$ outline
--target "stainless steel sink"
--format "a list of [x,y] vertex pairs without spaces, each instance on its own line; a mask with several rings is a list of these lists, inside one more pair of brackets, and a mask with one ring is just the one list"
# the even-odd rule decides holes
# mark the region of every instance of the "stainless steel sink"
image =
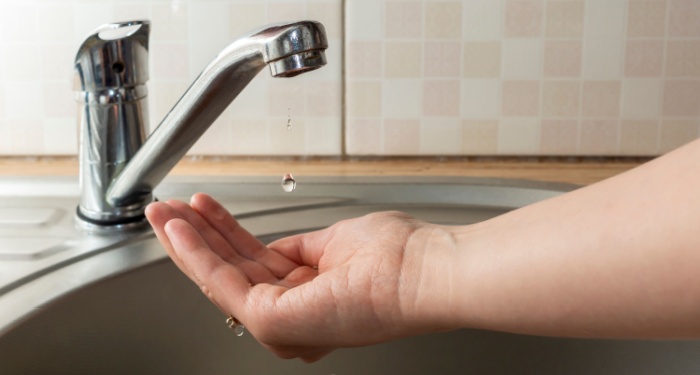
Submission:
[[[77,182],[68,178],[16,179],[0,178],[0,374],[136,374],[405,374],[446,373],[510,374],[555,373],[578,374],[684,374],[700,372],[700,342],[617,341],[558,339],[469,330],[422,336],[370,347],[339,350],[314,365],[274,358],[248,335],[237,337],[224,325],[224,316],[173,266],[150,231],[144,230],[106,235],[84,233],[74,225],[73,216],[78,200]],[[557,195],[575,187],[522,181],[445,178],[300,178],[296,192],[283,193],[278,178],[170,178],[156,192],[159,199],[186,198],[201,190],[219,199],[250,230],[267,242],[284,235],[325,227],[337,221],[379,210],[398,209],[428,221],[450,224],[466,224],[481,221],[522,206]]]

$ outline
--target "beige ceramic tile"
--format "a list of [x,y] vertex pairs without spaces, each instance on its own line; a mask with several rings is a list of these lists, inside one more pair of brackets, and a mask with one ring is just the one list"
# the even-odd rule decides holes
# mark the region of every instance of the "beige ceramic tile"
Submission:
[[382,85],[380,81],[359,81],[357,82],[349,82],[347,89],[347,102],[348,114],[353,117],[380,116],[381,114],[381,95]]
[[424,77],[437,78],[448,78],[452,77],[456,78],[460,76],[461,66],[461,43],[454,41],[429,40],[425,42],[423,49],[424,71]]
[[347,152],[352,155],[377,155],[382,154],[382,121],[379,119],[370,119],[350,118],[346,123],[346,140]]
[[555,41],[549,41],[545,42],[544,57],[544,68],[543,72],[545,77],[578,77],[581,75],[582,59],[582,42],[575,40],[559,40]]
[[421,76],[422,72],[422,44],[419,42],[385,42],[385,59],[384,76],[387,78],[417,78]]
[[666,77],[685,77],[700,78],[700,40],[669,40],[667,44],[666,65]]
[[541,152],[546,154],[563,155],[571,155],[576,153],[578,134],[578,120],[552,120],[544,119],[541,124]]
[[465,42],[463,49],[463,76],[466,78],[494,78],[500,76],[501,58],[501,42]]
[[497,120],[464,120],[462,123],[462,153],[469,155],[493,155],[498,153],[498,136],[499,124]]
[[661,37],[665,36],[666,28],[666,19],[667,1],[661,0],[655,0],[651,1],[629,1],[627,29],[627,35],[632,38],[643,37]]
[[507,118],[500,121],[498,134],[499,138],[499,153],[506,155],[534,155],[540,153],[540,141],[541,141],[539,120],[531,118],[519,118],[513,119]]
[[460,111],[459,107],[460,103],[460,82],[456,80],[425,80],[423,87],[423,114],[427,117],[454,117],[458,116]]
[[630,77],[656,77],[661,76],[662,72],[663,58],[664,42],[660,40],[629,40],[626,45],[625,70],[625,76]]
[[621,81],[586,81],[583,85],[582,117],[616,117],[620,115],[621,92]]
[[269,145],[268,124],[267,120],[261,119],[251,120],[233,120],[231,123],[231,145],[232,151],[239,154],[256,155],[262,155],[269,154]]
[[426,155],[454,155],[459,154],[461,150],[462,130],[461,122],[453,118],[444,118],[440,119],[425,119],[421,122],[420,149],[420,153]]
[[670,0],[669,26],[668,31],[670,37],[700,37],[700,2],[693,0]]
[[420,38],[423,34],[423,28],[424,10],[423,2],[419,1],[387,1],[385,4],[385,35],[387,39],[396,38]]
[[648,118],[657,118],[660,113],[660,109],[662,93],[662,83],[660,79],[628,79],[623,81],[622,92],[622,109],[621,113],[622,117],[639,119]]
[[582,119],[580,125],[580,130],[579,153],[586,155],[616,155],[618,152],[619,126],[619,120],[595,119]]
[[425,2],[425,36],[428,38],[460,38],[462,34],[462,1],[442,1],[440,2]]
[[580,107],[580,98],[581,92],[579,81],[544,81],[542,87],[542,115],[545,117],[575,117],[579,115]]
[[384,81],[383,86],[382,113],[385,118],[409,118],[418,119],[422,116],[423,81],[419,79],[393,79]]
[[698,120],[681,120],[669,119],[661,122],[660,152],[663,153],[668,152],[685,144],[697,139],[700,134],[699,131],[699,124]]
[[383,43],[378,41],[347,41],[347,67],[346,73],[349,78],[378,78],[382,76],[383,66]]
[[696,81],[669,80],[665,82],[663,97],[663,115],[668,116],[693,117],[700,116],[700,107],[697,103],[697,100],[700,96],[700,82]]
[[620,153],[627,155],[646,155],[656,153],[658,149],[657,142],[658,122],[653,120],[622,120],[621,124],[620,139]]
[[547,37],[558,37],[577,38],[582,36],[583,32],[584,10],[584,1],[570,1],[547,1],[546,6],[546,16],[545,33]]
[[544,12],[543,2],[535,0],[505,0],[505,37],[539,37],[542,35]]
[[502,88],[502,116],[538,116],[540,103],[540,81],[504,81]]
[[391,155],[417,155],[420,151],[420,121],[416,119],[385,119],[383,123],[384,129],[384,153]]
[[187,41],[189,32],[188,25],[188,7],[186,2],[179,2],[157,3],[152,3],[152,16],[151,14],[152,25],[151,38],[155,41]]

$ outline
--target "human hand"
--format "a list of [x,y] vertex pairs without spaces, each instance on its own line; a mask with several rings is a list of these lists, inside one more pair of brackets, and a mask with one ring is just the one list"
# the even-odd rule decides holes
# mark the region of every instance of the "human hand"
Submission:
[[260,343],[277,355],[284,358],[298,357],[307,362],[318,360],[335,348],[368,345],[406,336],[449,328],[434,316],[441,289],[438,285],[440,271],[430,257],[425,256],[425,244],[438,227],[419,221],[399,212],[383,212],[340,222],[324,230],[284,238],[266,246],[247,231],[213,198],[201,193],[193,196],[189,205],[180,201],[157,202],[147,207],[146,214],[158,238],[177,266],[200,287],[206,296],[225,314],[235,316]]

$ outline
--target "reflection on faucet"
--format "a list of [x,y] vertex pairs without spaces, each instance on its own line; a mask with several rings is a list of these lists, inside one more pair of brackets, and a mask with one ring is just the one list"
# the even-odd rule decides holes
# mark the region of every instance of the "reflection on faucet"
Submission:
[[328,47],[324,28],[320,23],[312,21],[270,25],[237,40],[224,49],[203,71],[144,143],[147,113],[146,103],[148,72],[148,37],[151,24],[147,21],[134,21],[104,25],[87,38],[79,50],[75,62],[75,82],[81,107],[80,164],[80,179],[82,198],[76,214],[85,227],[92,228],[103,226],[122,228],[142,224],[144,208],[153,200],[152,191],[205,131],[256,75],[267,65],[274,77],[292,77],[321,67],[326,64],[324,50]]

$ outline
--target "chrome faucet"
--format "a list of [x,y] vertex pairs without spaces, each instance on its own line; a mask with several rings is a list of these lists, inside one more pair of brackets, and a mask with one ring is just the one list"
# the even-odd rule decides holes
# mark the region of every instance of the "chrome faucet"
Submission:
[[104,25],[93,32],[80,47],[75,60],[75,87],[78,91],[77,98],[81,105],[80,123],[80,173],[81,201],[77,211],[78,220],[86,227],[128,228],[143,223],[145,207],[154,200],[153,190],[216,119],[258,73],[267,65],[273,77],[290,77],[322,67],[326,62],[324,50],[328,47],[324,27],[319,22],[309,21],[269,25],[235,41],[223,50],[200,74],[151,135],[146,140],[147,109],[148,51],[149,21],[134,21]]

